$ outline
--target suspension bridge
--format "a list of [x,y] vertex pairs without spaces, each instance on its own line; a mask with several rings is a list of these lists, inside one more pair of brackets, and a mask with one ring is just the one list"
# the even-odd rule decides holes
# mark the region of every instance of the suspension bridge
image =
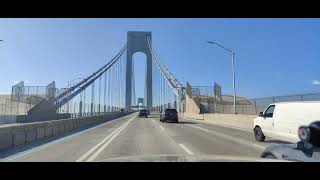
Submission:
[[137,52],[142,52],[146,54],[147,59],[145,85],[145,94],[146,108],[159,111],[165,108],[174,108],[182,112],[183,104],[185,98],[183,85],[169,71],[161,62],[152,45],[152,36],[151,32],[128,32],[127,37],[127,41],[118,53],[106,64],[92,74],[78,82],[59,94],[53,93],[53,95],[42,101],[28,111],[28,115],[29,119],[40,120],[56,119],[58,113],[61,114],[72,112],[72,115],[78,117],[95,115],[109,112],[122,111],[131,111],[131,106],[136,106],[136,102],[134,82],[134,65],[133,54]]
[[[102,161],[112,158],[116,161],[122,161],[120,157],[133,157],[137,159],[124,159],[124,161],[158,160],[162,159],[151,159],[159,156],[144,157],[148,155],[161,155],[165,161],[167,157],[178,160],[180,155],[192,156],[197,155],[230,155],[258,157],[268,143],[263,144],[255,141],[250,128],[246,129],[218,126],[180,116],[190,112],[198,116],[200,112],[200,101],[214,102],[219,98],[223,104],[214,104],[224,110],[232,108],[232,97],[221,96],[221,87],[217,86],[220,93],[214,94],[220,97],[214,97],[210,89],[203,94],[202,87],[193,88],[188,84],[184,87],[161,61],[152,44],[152,32],[143,32],[129,31],[127,35],[127,41],[115,56],[104,65],[87,77],[75,79],[76,82],[69,83],[68,87],[63,89],[57,89],[54,82],[42,88],[36,88],[37,95],[32,93],[34,87],[27,87],[21,82],[12,88],[11,100],[24,103],[27,114],[21,116],[26,118],[26,123],[7,125],[0,127],[0,149],[9,149],[0,154],[0,161],[74,161],[78,162],[87,161]],[[145,89],[143,101],[144,107],[150,110],[152,114],[147,118],[138,118],[134,110],[142,100],[136,101],[134,65],[133,55],[137,52],[143,52],[146,56]],[[175,108],[179,113],[179,123],[174,124],[170,123],[166,124],[159,122],[159,111],[167,108]],[[40,139],[45,142],[40,145],[32,142]],[[248,103],[244,98],[245,106],[250,109],[253,105]],[[51,142],[46,138],[60,138]],[[38,91],[43,91],[43,96],[38,96]],[[248,119],[255,117],[257,115],[251,115]]]

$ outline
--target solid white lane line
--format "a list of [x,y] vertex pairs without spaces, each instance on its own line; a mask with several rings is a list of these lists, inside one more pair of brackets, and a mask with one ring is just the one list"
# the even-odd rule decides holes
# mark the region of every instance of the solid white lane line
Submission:
[[0,161],[0,162],[4,162],[11,161],[18,158],[22,157],[26,155],[37,151],[42,150],[50,146],[51,145],[58,144],[56,143],[62,142],[69,139],[81,134],[83,134],[87,132],[98,128],[111,123],[122,119],[124,117],[120,117],[120,118],[115,119],[104,123],[97,126],[92,127],[88,129],[75,133],[62,138],[57,139],[39,146],[26,151],[20,152],[22,153],[15,154],[11,156],[5,158],[1,160]]
[[225,139],[248,146],[261,150],[261,149],[264,150],[265,148],[266,147],[253,143],[253,142],[242,139],[232,136],[221,133],[215,131],[211,131],[194,125],[188,125],[188,126],[199,129],[206,132],[210,133],[216,136],[218,136]]
[[183,144],[179,144],[180,147],[186,152],[190,155],[191,155],[195,154],[184,145]]
[[184,120],[188,120],[189,121],[198,123],[202,124],[207,125],[217,126],[226,128],[239,130],[242,131],[251,132],[249,133],[253,132],[252,130],[241,128],[238,127],[225,124],[220,124],[216,123],[208,122],[197,120],[186,118],[184,118]]
[[[79,158],[75,161],[78,162],[80,162],[84,160],[85,159],[97,149],[106,141],[114,134],[120,129],[127,123],[129,122],[127,121],[118,128],[115,130],[102,140],[96,145],[93,147]],[[132,117],[129,120],[129,121],[136,117],[136,115]]]
[[164,128],[161,126],[160,127],[160,128],[163,132]]
[[84,154],[79,158],[75,161],[77,162],[80,162],[84,160],[85,159],[97,149],[106,141],[119,129],[124,126],[127,122],[126,122],[123,124],[118,128],[111,133],[106,137],[103,139],[97,144]]
[[117,129],[115,134],[113,134],[111,138],[104,144],[93,154],[92,153],[92,157],[91,155],[86,162],[90,162],[94,160],[107,146],[111,143],[113,139],[115,139],[122,130],[125,129],[126,126],[132,121],[133,121],[136,116],[135,116],[133,117],[129,120],[129,121],[124,124],[124,126],[122,126],[118,129]]

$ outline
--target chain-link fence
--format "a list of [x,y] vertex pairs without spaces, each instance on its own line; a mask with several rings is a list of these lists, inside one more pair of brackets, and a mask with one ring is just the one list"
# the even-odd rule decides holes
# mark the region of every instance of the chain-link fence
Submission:
[[283,102],[302,101],[320,101],[320,93],[311,93],[309,94],[301,94],[297,95],[279,96],[271,97],[252,99],[250,101],[252,106],[254,105],[255,109],[254,107],[256,113],[254,114],[258,114],[260,112],[264,111],[266,107],[270,104],[279,102]]
[[[228,95],[223,95],[217,98],[214,92],[214,87],[210,86],[192,86],[191,89],[192,98],[199,99],[200,113],[219,113],[230,114],[234,113],[234,96]],[[267,106],[273,103],[281,102],[304,101],[320,101],[320,93],[312,93],[308,94],[291,95],[283,96],[278,96],[261,98],[251,99],[247,99],[244,97],[236,97],[236,113],[241,114],[256,115],[260,112],[264,111]]]
[[12,87],[11,95],[0,95],[0,115],[26,115],[29,110],[39,103],[46,99],[50,97],[54,97],[67,90],[67,88],[63,88],[59,89],[55,87],[55,83],[54,81],[48,85],[46,86],[24,86],[24,82],[22,81],[17,84],[13,86]]
[[[320,101],[320,93],[315,93],[311,94],[292,95],[284,96],[268,97],[264,98],[250,99],[248,100],[244,98],[237,97],[236,106],[236,112],[239,114],[244,114],[253,115],[258,114],[266,109],[267,106],[273,103],[282,102],[303,101]],[[222,100],[223,101],[209,101],[208,106],[211,107],[208,112],[211,113],[234,113],[234,106],[233,101],[230,101],[230,99],[233,99],[233,96],[230,96],[227,101],[223,95]]]
[[192,86],[191,89],[192,96],[198,96],[209,97],[213,97],[214,95],[214,88],[211,86]]

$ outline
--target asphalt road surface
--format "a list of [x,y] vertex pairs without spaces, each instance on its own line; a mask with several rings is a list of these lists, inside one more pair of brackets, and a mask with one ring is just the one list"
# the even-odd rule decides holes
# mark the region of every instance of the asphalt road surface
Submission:
[[259,157],[262,151],[272,143],[268,142],[261,143],[254,140],[252,132],[218,126],[194,120],[179,119],[179,123],[161,123],[159,120],[159,114],[152,114],[147,118],[138,118],[137,112],[124,117],[116,119],[100,125],[72,135],[64,137],[42,145],[34,147],[28,150],[0,158],[0,161],[29,161],[33,162],[38,161],[55,161],[80,162],[103,161],[114,158],[137,156],[162,155],[186,155],[190,156],[207,155],[223,155],[234,156]]

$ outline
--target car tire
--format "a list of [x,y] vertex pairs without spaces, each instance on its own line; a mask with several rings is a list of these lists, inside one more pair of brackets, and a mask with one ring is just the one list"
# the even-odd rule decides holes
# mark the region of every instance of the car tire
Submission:
[[263,142],[265,139],[265,137],[260,127],[256,127],[254,130],[255,139],[260,142]]

